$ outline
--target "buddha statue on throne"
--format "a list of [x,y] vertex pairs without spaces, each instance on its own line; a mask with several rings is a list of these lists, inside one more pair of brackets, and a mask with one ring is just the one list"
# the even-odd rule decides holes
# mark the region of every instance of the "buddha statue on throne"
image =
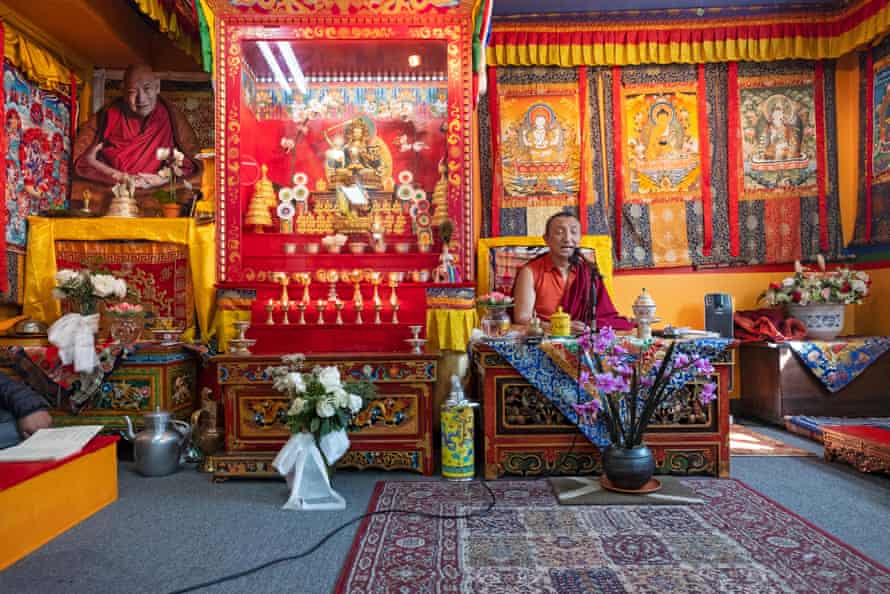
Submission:
[[[336,209],[340,220],[336,224],[338,230],[353,232],[358,230],[367,231],[370,227],[371,215],[375,201],[372,192],[391,191],[393,183],[391,178],[392,160],[388,147],[375,135],[373,122],[365,114],[332,126],[324,131],[324,136],[330,147],[324,154],[325,175],[329,186],[334,189]],[[375,199],[380,199],[379,193]]]
[[[325,169],[328,182],[333,185],[339,184],[348,185],[359,184],[370,191],[383,189],[388,153],[385,146],[373,133],[373,123],[365,116],[360,116],[353,119],[340,123],[325,130],[324,135],[331,148],[325,154]],[[343,127],[345,134],[331,134]]]

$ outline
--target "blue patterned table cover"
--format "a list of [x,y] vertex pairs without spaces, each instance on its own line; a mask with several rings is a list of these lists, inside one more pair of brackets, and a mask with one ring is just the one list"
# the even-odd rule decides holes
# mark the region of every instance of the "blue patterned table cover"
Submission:
[[[572,405],[587,402],[590,398],[572,377],[556,365],[548,355],[537,345],[529,345],[523,342],[494,340],[485,342],[511,365],[527,381],[549,400],[571,422],[576,425],[584,436],[594,445],[602,449],[612,444],[604,422],[599,420],[594,424],[581,423],[578,415]],[[715,358],[732,345],[734,341],[730,339],[698,339],[681,341],[677,345],[676,350],[690,355],[694,354],[711,359]],[[678,376],[671,383],[672,388],[683,384],[689,379]]]
[[890,348],[890,337],[882,336],[860,337],[828,341],[787,341],[788,345],[806,367],[817,377],[827,390],[833,393],[839,391],[851,382]]

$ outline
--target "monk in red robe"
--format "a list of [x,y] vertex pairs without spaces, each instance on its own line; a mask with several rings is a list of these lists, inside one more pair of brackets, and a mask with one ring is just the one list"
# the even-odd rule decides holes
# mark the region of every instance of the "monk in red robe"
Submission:
[[546,322],[559,306],[572,317],[572,333],[579,334],[585,332],[592,324],[595,309],[595,328],[609,326],[616,330],[628,330],[634,327],[633,322],[619,315],[597,270],[595,261],[588,260],[578,249],[581,237],[580,221],[570,212],[559,212],[549,218],[545,226],[544,239],[550,251],[530,261],[519,270],[513,289],[514,305],[514,323],[526,324],[531,320],[533,312]]
[[132,177],[137,189],[137,199],[142,207],[144,197],[168,185],[169,179],[158,174],[164,165],[157,155],[159,148],[177,149],[184,154],[181,179],[196,187],[200,187],[201,163],[193,158],[199,149],[196,136],[184,116],[160,96],[160,81],[148,66],[136,65],[128,68],[123,79],[123,96],[102,110],[79,130],[73,151],[74,169],[72,196],[75,200],[83,198],[83,190],[90,189],[94,197],[111,198],[110,187]]

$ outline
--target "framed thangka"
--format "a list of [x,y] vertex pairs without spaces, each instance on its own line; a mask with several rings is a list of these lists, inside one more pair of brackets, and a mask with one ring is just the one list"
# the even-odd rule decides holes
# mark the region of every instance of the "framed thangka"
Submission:
[[499,120],[494,166],[500,170],[493,175],[500,180],[500,196],[495,196],[493,217],[498,217],[499,234],[504,235],[542,235],[547,218],[555,212],[569,208],[577,210],[581,186],[580,162],[581,158],[581,114],[579,86],[577,82],[526,82],[522,83],[498,83],[497,114],[491,114]]
[[854,245],[890,243],[890,42],[886,41],[862,54],[860,61],[860,107],[865,123],[860,133],[859,148],[862,161],[861,166],[864,173],[859,182],[856,220],[853,241]]
[[[614,198],[613,212],[615,223],[613,241],[620,266],[627,268],[674,267],[700,263],[710,257],[713,240],[711,189],[711,117],[716,117],[717,111],[708,109],[709,99],[705,65],[650,66],[616,67],[597,73],[595,81],[605,88],[611,87],[611,102],[603,102],[603,112],[593,106],[594,130],[601,128],[605,136],[601,157],[594,154],[595,187]],[[606,147],[613,147],[614,158],[610,160]],[[600,189],[600,180],[608,185]]]
[[[690,84],[623,85],[620,98],[621,128],[622,132],[623,202],[633,220],[643,213],[642,205],[648,205],[649,229],[652,265],[671,266],[689,265],[690,261],[687,238],[685,201],[701,198],[701,163],[699,141],[699,121],[695,81]],[[637,246],[637,253],[644,248]]]
[[5,240],[9,288],[8,292],[0,294],[0,302],[22,302],[24,253],[27,242],[27,217],[44,211],[61,210],[67,208],[70,178],[69,171],[71,148],[71,114],[70,101],[67,97],[44,90],[28,80],[10,62],[4,62],[4,112],[6,151],[5,203],[6,209]]
[[837,204],[836,183],[828,179],[836,169],[827,167],[828,145],[835,137],[826,133],[827,118],[833,118],[833,106],[826,105],[826,83],[833,87],[833,77],[826,82],[822,63],[802,63],[796,66],[746,63],[729,65],[729,136],[730,252],[750,263],[768,263],[787,262],[837,249],[839,244],[839,209]]

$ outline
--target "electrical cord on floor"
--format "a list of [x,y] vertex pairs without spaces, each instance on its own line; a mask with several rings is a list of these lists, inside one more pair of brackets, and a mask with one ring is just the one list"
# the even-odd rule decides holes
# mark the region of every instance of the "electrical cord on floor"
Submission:
[[315,552],[341,531],[359,521],[372,516],[387,514],[396,514],[415,515],[432,519],[457,520],[484,516],[491,512],[496,503],[495,494],[484,479],[480,484],[484,487],[490,497],[490,501],[485,508],[466,514],[457,515],[451,514],[437,514],[421,511],[402,509],[386,509],[367,512],[345,522],[329,532],[310,548],[301,553],[276,558],[251,568],[234,573],[215,579],[172,591],[168,594],[181,594],[198,590],[253,574],[274,565],[307,557]]

